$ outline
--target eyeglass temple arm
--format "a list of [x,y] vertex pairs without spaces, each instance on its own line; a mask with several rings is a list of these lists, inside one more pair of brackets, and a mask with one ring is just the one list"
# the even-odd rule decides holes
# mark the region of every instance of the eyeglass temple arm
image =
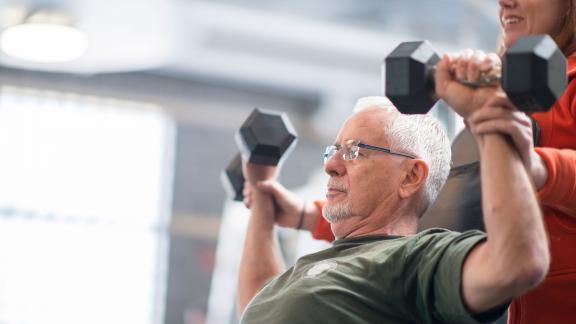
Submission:
[[364,148],[366,148],[378,151],[385,152],[391,154],[407,157],[413,159],[415,159],[416,158],[412,155],[406,154],[404,153],[394,152],[389,149],[384,148],[370,145],[362,143],[358,143],[358,146]]

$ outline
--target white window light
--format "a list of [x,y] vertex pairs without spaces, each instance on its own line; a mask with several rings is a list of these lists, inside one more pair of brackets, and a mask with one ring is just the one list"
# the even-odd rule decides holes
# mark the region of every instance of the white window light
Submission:
[[149,104],[4,86],[0,90],[0,323],[5,324],[153,324],[162,322],[165,297],[168,233],[173,167],[174,123],[160,109]]

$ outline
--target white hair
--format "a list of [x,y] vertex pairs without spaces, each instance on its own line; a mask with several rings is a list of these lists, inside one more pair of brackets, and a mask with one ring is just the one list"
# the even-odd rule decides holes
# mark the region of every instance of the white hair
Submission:
[[[445,182],[448,176],[450,168],[451,154],[450,141],[439,121],[430,115],[413,114],[409,115],[399,113],[397,117],[387,126],[385,133],[390,142],[390,150],[401,153],[408,153],[417,157],[426,162],[429,168],[429,173],[424,186],[422,206],[417,206],[422,213],[433,203]],[[368,108],[382,108],[392,112],[399,112],[388,98],[374,96],[359,99],[354,109],[355,113]]]
[[362,110],[369,108],[380,108],[384,109],[389,112],[398,112],[397,108],[393,104],[387,97],[377,96],[369,96],[358,99],[353,109],[353,112],[356,113]]

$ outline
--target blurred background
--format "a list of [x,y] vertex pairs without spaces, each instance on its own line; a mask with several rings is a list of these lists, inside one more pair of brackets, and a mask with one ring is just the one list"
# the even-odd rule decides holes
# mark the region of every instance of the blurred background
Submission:
[[[236,323],[235,296],[236,270],[248,214],[242,204],[228,200],[218,177],[236,151],[233,135],[254,107],[287,112],[300,136],[298,146],[286,162],[281,177],[283,184],[310,199],[322,197],[326,179],[322,172],[322,153],[359,97],[383,94],[381,61],[401,41],[428,39],[439,53],[468,47],[494,51],[499,28],[497,0],[242,0],[2,0],[0,10],[0,324],[147,323],[223,324]],[[280,232],[288,261],[323,244],[311,241],[308,234],[287,230]],[[441,119],[452,138],[463,124],[441,103],[431,112]]]

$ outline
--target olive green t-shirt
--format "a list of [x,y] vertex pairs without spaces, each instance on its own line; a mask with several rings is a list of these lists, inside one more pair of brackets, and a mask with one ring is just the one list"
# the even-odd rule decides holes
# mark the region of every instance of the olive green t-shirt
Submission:
[[[241,319],[242,324],[345,323],[478,323],[477,319],[470,315],[463,304],[461,293],[461,272],[465,257],[475,245],[486,238],[484,233],[477,231],[458,233],[440,229],[429,229],[413,236],[402,237],[394,236],[371,236],[336,240],[331,248],[300,258],[295,265],[265,286],[248,305]],[[499,316],[503,312],[499,311],[492,315]],[[489,316],[491,320],[498,317]]]

